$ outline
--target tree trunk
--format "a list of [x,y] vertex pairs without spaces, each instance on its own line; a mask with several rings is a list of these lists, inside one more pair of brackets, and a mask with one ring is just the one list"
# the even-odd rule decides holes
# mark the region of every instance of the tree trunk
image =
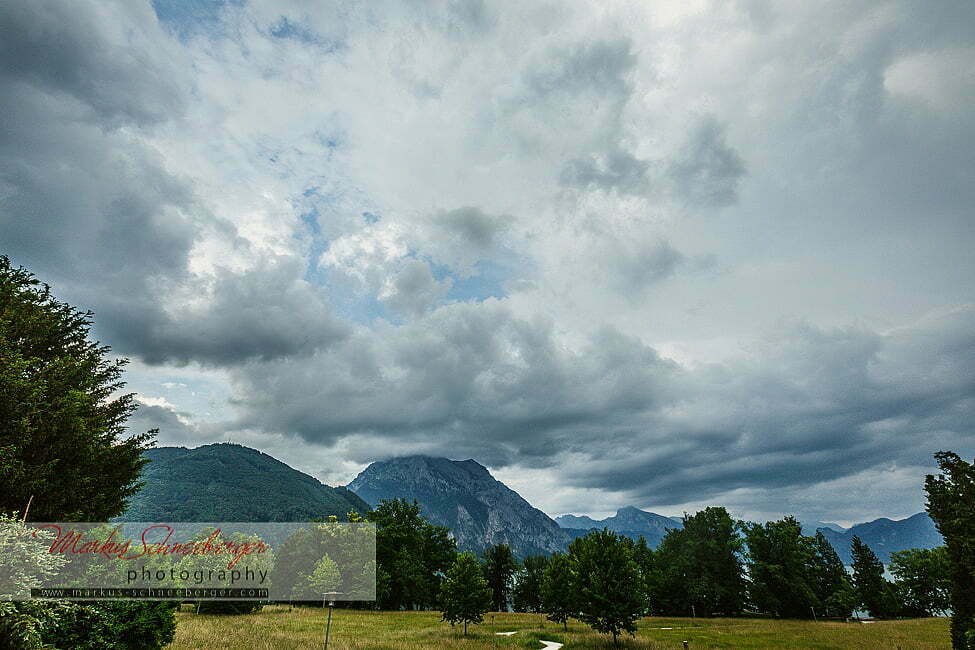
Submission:
[[467,621],[465,621],[464,624],[464,636],[468,635],[467,634]]

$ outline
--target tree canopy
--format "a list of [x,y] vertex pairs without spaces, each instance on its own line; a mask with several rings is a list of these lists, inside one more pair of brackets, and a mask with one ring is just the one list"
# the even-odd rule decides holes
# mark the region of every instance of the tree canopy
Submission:
[[620,635],[624,632],[635,634],[637,620],[644,611],[645,603],[642,578],[639,567],[634,559],[631,540],[621,537],[616,533],[605,529],[600,531],[594,530],[584,537],[578,538],[571,543],[569,549],[569,560],[579,619],[600,632],[612,634],[615,646]]
[[484,554],[485,561],[484,566],[485,577],[492,594],[492,606],[495,611],[507,611],[515,573],[519,566],[511,548],[506,544],[498,544],[488,548]]
[[132,394],[118,394],[125,384],[121,379],[126,359],[113,359],[109,348],[89,339],[93,316],[56,299],[45,285],[23,268],[14,268],[6,257],[0,257],[0,511],[23,512],[30,500],[29,520],[37,521],[104,521],[123,512],[127,498],[139,490],[139,473],[145,462],[141,454],[152,445],[154,431],[126,436],[126,419],[137,408]]
[[935,454],[941,473],[937,475],[928,475],[925,480],[925,487],[928,497],[927,509],[944,539],[950,566],[951,587],[950,592],[950,603],[952,611],[951,633],[953,646],[956,650],[975,647],[975,464],[969,463],[953,452],[940,452]]
[[455,624],[463,623],[466,636],[468,623],[480,623],[491,605],[491,592],[483,575],[481,566],[473,554],[466,552],[458,555],[447,573],[440,590],[440,600],[443,611],[442,620]]

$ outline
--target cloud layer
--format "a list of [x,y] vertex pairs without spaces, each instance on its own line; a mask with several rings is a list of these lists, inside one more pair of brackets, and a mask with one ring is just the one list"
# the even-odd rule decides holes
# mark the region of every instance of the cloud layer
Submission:
[[603,512],[628,503],[660,509],[724,502],[753,517],[791,511],[819,519],[911,514],[921,507],[920,481],[938,448],[975,455],[975,294],[975,218],[975,119],[969,107],[975,94],[975,9],[967,2],[808,6],[803,3],[515,3],[468,0],[413,5],[312,7],[302,2],[144,2],[95,3],[40,0],[0,9],[0,98],[0,251],[34,271],[64,298],[95,311],[98,336],[139,363],[131,379],[144,405],[133,427],[159,426],[161,441],[184,444],[231,437],[266,449],[328,481],[345,481],[363,464],[400,452],[479,458],[548,511]]

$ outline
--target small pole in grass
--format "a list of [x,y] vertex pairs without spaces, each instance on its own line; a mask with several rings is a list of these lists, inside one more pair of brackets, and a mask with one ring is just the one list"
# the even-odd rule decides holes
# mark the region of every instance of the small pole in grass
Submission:
[[813,606],[810,607],[814,621],[815,622],[819,621],[818,620]]
[[327,625],[326,623],[324,638],[324,650],[328,650],[330,630],[330,626],[332,615],[332,611],[334,607],[335,596],[341,595],[341,592],[327,592],[323,594],[323,608],[327,601],[328,610]]

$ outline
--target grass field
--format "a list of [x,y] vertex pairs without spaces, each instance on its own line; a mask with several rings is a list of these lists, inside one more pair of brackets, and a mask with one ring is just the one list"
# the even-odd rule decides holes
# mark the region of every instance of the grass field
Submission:
[[[869,624],[751,619],[700,619],[646,618],[641,620],[636,639],[626,637],[621,646],[626,648],[681,649],[683,640],[689,641],[690,650],[705,648],[887,649],[918,650],[949,648],[947,619],[940,618],[878,622]],[[432,648],[541,648],[538,638],[564,643],[566,650],[613,647],[609,637],[597,634],[581,623],[570,621],[568,632],[537,614],[487,614],[483,624],[471,627],[469,637],[463,638],[460,629],[441,622],[439,612],[378,612],[335,609],[332,622],[329,650],[369,649],[408,650]],[[269,606],[258,614],[242,616],[214,616],[196,615],[189,609],[180,612],[176,638],[170,650],[248,649],[275,650],[321,648],[325,610],[304,608],[291,610],[286,606]],[[517,630],[511,637],[496,636],[495,632]]]

